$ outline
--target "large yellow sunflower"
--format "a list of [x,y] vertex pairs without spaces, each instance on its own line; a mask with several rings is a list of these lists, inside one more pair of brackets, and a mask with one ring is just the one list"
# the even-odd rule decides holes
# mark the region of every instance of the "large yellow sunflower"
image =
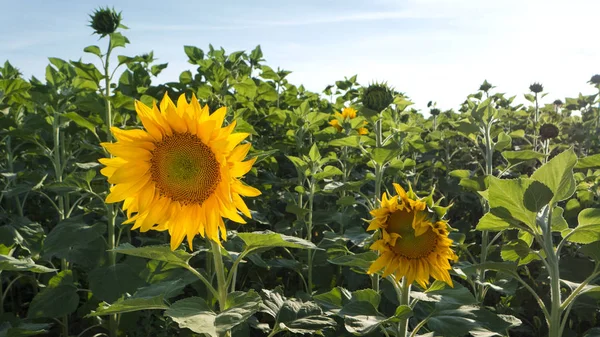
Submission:
[[[357,117],[357,110],[351,107],[347,107],[342,110],[341,114],[340,112],[335,112],[335,118],[328,123],[339,131],[337,132],[342,132],[344,128],[340,124],[340,120],[344,121],[353,119]],[[364,135],[368,134],[368,129],[361,127],[356,130],[360,135]],[[368,124],[368,122],[364,121],[363,126]]]
[[430,277],[443,281],[452,286],[453,284],[448,271],[451,267],[448,260],[457,260],[457,257],[451,248],[452,240],[448,238],[448,232],[447,223],[442,220],[433,221],[433,216],[427,209],[427,204],[424,200],[420,199],[410,190],[408,194],[399,184],[393,184],[397,194],[391,198],[383,192],[380,208],[370,211],[373,217],[367,230],[374,230],[381,229],[381,238],[371,245],[370,249],[379,251],[380,255],[377,260],[373,262],[368,271],[370,275],[383,269],[383,277],[394,274],[399,281],[404,276],[410,285],[415,281],[424,288],[429,284]]
[[236,121],[222,128],[227,109],[221,108],[210,114],[207,106],[201,107],[195,95],[189,104],[182,93],[175,106],[166,93],[158,108],[155,102],[151,108],[136,100],[135,107],[144,129],[123,130],[115,128],[110,129],[118,142],[100,144],[115,157],[99,159],[106,167],[100,171],[114,185],[106,199],[108,203],[124,201],[123,209],[127,211],[127,220],[123,223],[135,223],[132,229],[168,231],[171,237],[171,249],[176,249],[186,236],[191,249],[194,236],[199,234],[219,243],[219,230],[222,239],[226,239],[226,230],[222,217],[241,223],[246,223],[237,210],[248,217],[252,216],[241,196],[258,196],[262,192],[244,184],[238,179],[251,170],[256,158],[244,161],[251,146],[250,142],[239,145],[249,134],[245,133],[233,133]]

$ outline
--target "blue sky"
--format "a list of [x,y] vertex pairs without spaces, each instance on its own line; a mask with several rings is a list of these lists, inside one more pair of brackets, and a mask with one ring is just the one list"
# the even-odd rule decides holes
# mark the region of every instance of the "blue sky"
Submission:
[[102,43],[88,26],[88,16],[96,7],[110,5],[123,12],[124,22],[130,29],[124,33],[132,42],[122,53],[130,56],[153,50],[160,63],[168,62],[169,66],[157,80],[162,81],[176,80],[182,71],[196,68],[188,63],[182,46],[193,45],[206,50],[209,43],[216,47],[223,46],[227,52],[252,49],[260,43],[268,65],[291,70],[290,81],[317,92],[337,80],[357,74],[359,83],[366,84],[374,80],[386,81],[412,98],[418,108],[424,108],[429,100],[437,101],[439,109],[455,108],[486,79],[497,87],[497,91],[522,97],[532,82],[541,82],[549,94],[545,101],[575,96],[580,92],[593,93],[594,89],[586,83],[593,74],[600,73],[600,48],[597,18],[600,13],[600,0],[446,0],[300,1],[150,1],[131,0],[111,3],[87,0],[24,0],[1,0],[4,15],[0,38],[0,61],[8,60],[28,77],[32,75],[43,78],[47,57],[91,61],[82,51],[85,46]]

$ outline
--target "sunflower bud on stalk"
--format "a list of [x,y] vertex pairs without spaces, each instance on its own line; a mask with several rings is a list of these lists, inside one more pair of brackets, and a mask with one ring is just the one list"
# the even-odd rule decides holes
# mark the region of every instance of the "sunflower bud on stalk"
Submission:
[[559,130],[557,126],[553,124],[550,124],[546,123],[548,124],[543,124],[540,128],[539,132],[542,139],[549,139],[556,138],[559,134]]
[[479,90],[483,91],[487,93],[493,86],[486,80],[485,79],[482,85],[481,83]]
[[363,93],[362,102],[365,107],[369,109],[377,112],[381,112],[386,108],[392,103],[394,99],[392,90],[384,83],[375,83],[366,88]]
[[114,33],[120,25],[122,19],[121,12],[117,13],[114,9],[107,8],[100,8],[94,11],[94,12],[91,16],[90,26],[96,31],[94,32],[102,37]]
[[537,94],[542,92],[543,90],[543,86],[539,83],[534,83],[529,86],[530,91]]
[[433,108],[432,110],[431,108],[430,114],[434,116],[438,116],[441,112],[439,109],[435,108]]

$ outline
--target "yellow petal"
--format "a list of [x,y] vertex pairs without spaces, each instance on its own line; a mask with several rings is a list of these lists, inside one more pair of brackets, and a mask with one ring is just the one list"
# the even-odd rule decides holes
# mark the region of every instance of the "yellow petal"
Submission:
[[136,194],[140,189],[144,187],[144,184],[139,184],[141,183],[133,182],[135,183],[118,184],[112,187],[111,188],[111,192],[107,195],[106,199],[106,203],[113,203],[121,201],[127,198]]
[[236,162],[230,163],[230,175],[235,178],[238,178],[243,176],[250,171],[257,158],[256,157],[244,162]]
[[136,161],[124,165],[117,169],[108,179],[109,183],[116,184],[123,183],[138,182],[143,179],[147,181],[150,177],[146,175],[150,168],[150,164],[146,162],[142,162]]
[[250,143],[246,143],[238,146],[233,149],[229,154],[227,159],[231,162],[238,162],[244,160],[247,155],[252,145]]
[[217,126],[217,127],[221,127],[223,123],[224,119],[226,115],[227,110],[225,107],[221,107],[212,113],[209,117],[209,119],[214,120]]
[[245,185],[239,181],[237,179],[231,186],[233,191],[243,196],[255,197],[256,196],[261,195],[261,192],[257,189],[253,187]]

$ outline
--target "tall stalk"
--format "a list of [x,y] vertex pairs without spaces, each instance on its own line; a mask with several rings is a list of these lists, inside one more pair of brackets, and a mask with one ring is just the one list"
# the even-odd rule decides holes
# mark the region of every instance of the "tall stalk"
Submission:
[[[309,208],[307,224],[307,240],[312,241],[313,218],[314,200],[315,190],[315,186],[314,171],[311,175],[309,190],[309,195],[308,206]],[[313,286],[313,264],[314,252],[309,249],[308,252],[308,262],[308,292],[312,294]]]
[[[400,306],[405,305],[410,305],[410,296],[411,284],[408,283],[406,277],[402,278],[401,294],[399,304]],[[408,327],[408,317],[401,319],[398,325],[397,337],[407,337]]]
[[[104,90],[102,93],[105,103],[106,142],[112,142],[113,140],[111,132],[112,124],[112,109],[110,100],[111,90],[110,92],[111,76],[109,69],[110,57],[112,50],[112,36],[109,34],[108,50],[103,61],[104,79]],[[115,236],[116,218],[116,210],[114,204],[106,204],[107,216],[107,230],[108,234],[107,241],[109,251],[108,252],[108,260],[109,266],[114,266],[116,263],[116,253],[114,249],[116,246]],[[110,337],[116,337],[118,328],[117,323],[117,314],[109,315],[109,331]],[[108,183],[108,192],[113,184]],[[106,152],[107,155],[112,158],[112,154]]]
[[[384,166],[374,161],[375,173],[375,193],[373,202],[374,208],[378,208],[380,205],[381,192],[383,177],[384,170]],[[375,132],[376,148],[380,148],[383,147],[382,126],[382,116],[381,111],[375,124]],[[380,274],[374,274],[371,278],[372,283],[372,287],[374,291],[379,292]]]
[[[223,262],[223,258],[221,252],[221,248],[219,244],[211,240],[210,241],[213,258],[214,265],[217,279],[218,290],[217,288],[218,295],[219,311],[222,312],[226,310],[227,306],[227,298],[228,292],[224,266]],[[222,336],[226,337],[231,336],[231,331],[225,331]]]
[[[493,174],[493,145],[491,137],[491,127],[493,120],[491,120],[486,123],[484,130],[485,160],[485,175],[489,176]],[[486,269],[482,267],[479,271],[478,277],[480,282],[477,292],[477,299],[479,303],[483,303],[487,289],[487,287],[483,284],[485,280]],[[489,244],[489,232],[485,229],[482,233],[482,240],[481,247],[480,264],[484,265],[487,260]],[[489,212],[490,209],[488,201],[484,201],[484,214]]]

